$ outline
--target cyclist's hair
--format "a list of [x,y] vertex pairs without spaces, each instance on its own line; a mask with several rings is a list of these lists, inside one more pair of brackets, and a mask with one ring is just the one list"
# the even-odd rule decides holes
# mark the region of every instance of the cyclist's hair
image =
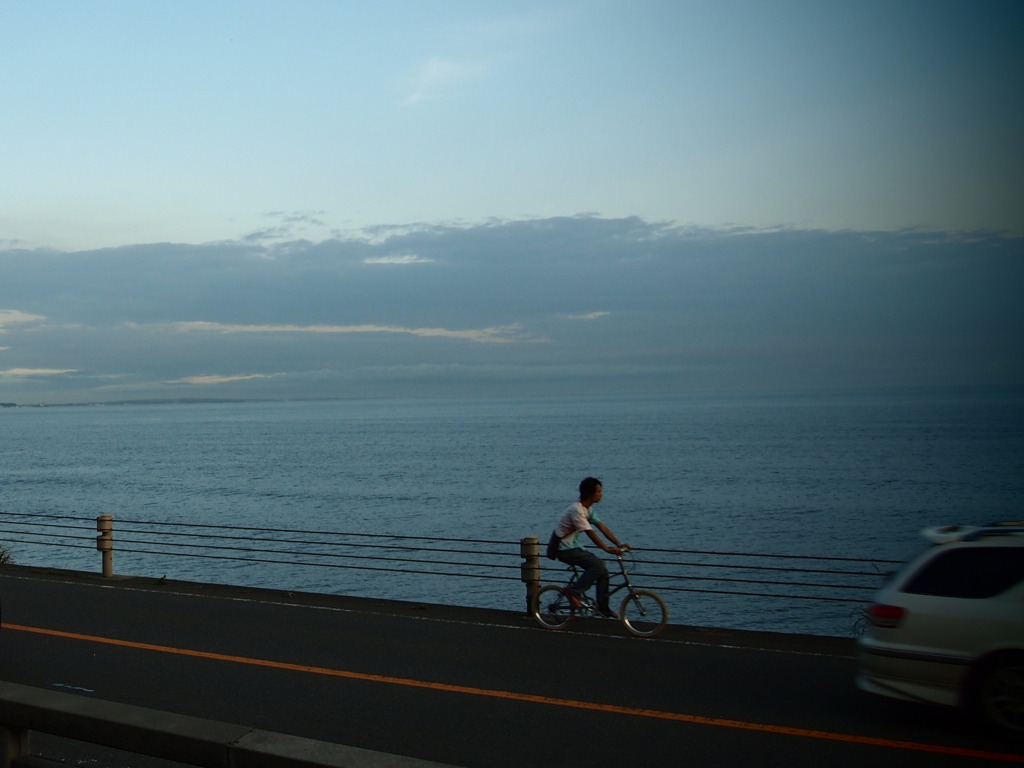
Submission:
[[587,477],[579,483],[579,494],[581,500],[586,499],[594,495],[598,487],[603,485],[601,481],[594,477]]

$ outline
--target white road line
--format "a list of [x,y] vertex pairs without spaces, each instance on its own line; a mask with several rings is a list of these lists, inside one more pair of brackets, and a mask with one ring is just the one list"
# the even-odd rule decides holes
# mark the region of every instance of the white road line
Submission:
[[[317,605],[256,598],[233,597],[220,595],[198,594],[173,590],[154,590],[123,584],[97,584],[60,580],[63,584],[104,589],[152,593],[208,600],[214,599],[232,602],[334,612],[339,613],[394,617],[437,623],[470,626],[481,626],[480,622],[428,616],[412,616],[402,613]],[[713,642],[656,638],[644,638],[642,642],[683,646],[702,647],[799,656],[833,658],[854,658],[854,654],[837,654],[793,649],[771,648]],[[535,626],[490,622],[485,625],[519,631],[534,631],[542,628]],[[626,635],[608,635],[607,638],[623,641],[635,642],[639,639]],[[40,581],[32,576],[4,575],[8,578],[30,581]]]

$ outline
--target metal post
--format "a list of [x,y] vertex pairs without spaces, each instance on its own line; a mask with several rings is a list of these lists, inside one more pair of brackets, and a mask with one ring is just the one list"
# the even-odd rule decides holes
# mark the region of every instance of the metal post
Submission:
[[101,532],[97,539],[97,550],[101,552],[102,558],[102,574],[105,578],[109,578],[113,576],[113,517],[110,515],[102,515],[97,518],[97,530]]
[[521,539],[520,544],[521,557],[525,560],[521,565],[521,580],[525,582],[527,591],[526,597],[527,615],[532,614],[535,599],[540,587],[541,566],[540,557],[540,542],[538,536],[529,536]]

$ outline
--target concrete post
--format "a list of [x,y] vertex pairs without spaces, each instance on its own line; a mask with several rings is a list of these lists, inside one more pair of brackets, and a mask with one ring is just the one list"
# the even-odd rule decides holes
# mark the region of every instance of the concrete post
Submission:
[[97,518],[97,530],[101,532],[97,539],[97,550],[101,552],[102,558],[102,574],[105,578],[109,578],[113,576],[113,517],[110,515],[102,515]]
[[538,536],[528,536],[520,540],[520,552],[524,562],[521,565],[521,579],[526,585],[526,597],[527,615],[532,614],[536,596],[540,588],[541,571],[540,552],[540,542]]
[[10,768],[18,758],[24,757],[29,754],[29,748],[28,731],[20,728],[16,728],[0,724],[0,768]]

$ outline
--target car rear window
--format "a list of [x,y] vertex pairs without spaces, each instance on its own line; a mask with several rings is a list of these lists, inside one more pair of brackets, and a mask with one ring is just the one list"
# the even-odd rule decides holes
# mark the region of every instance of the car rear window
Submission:
[[913,576],[902,591],[908,593],[964,598],[985,598],[997,595],[1019,584],[1024,578],[1024,547],[979,547],[951,549],[941,553],[930,561]]

